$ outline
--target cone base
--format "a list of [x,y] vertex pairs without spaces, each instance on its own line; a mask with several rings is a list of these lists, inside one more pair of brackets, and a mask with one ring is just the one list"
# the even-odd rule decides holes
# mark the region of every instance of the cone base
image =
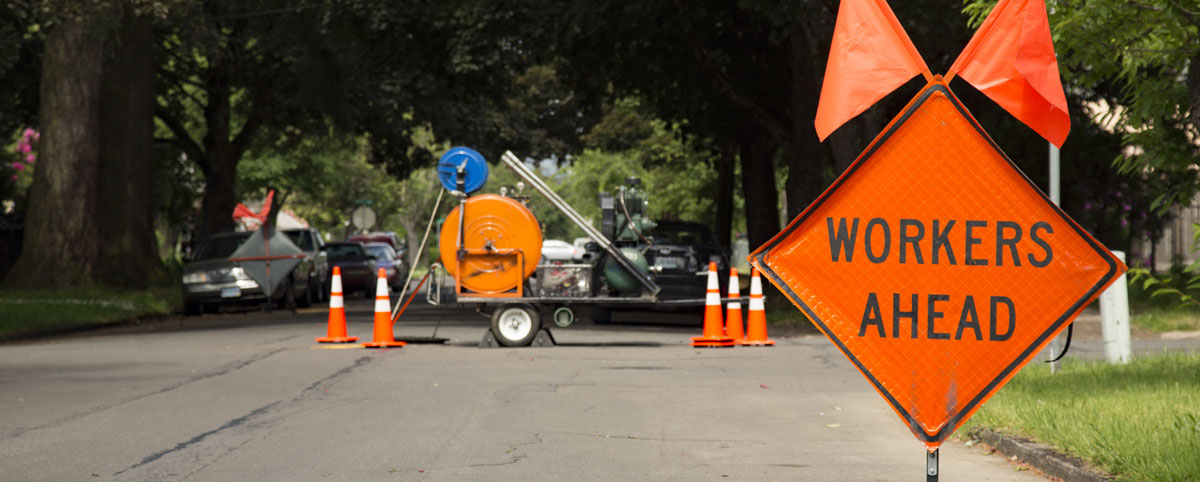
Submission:
[[738,344],[731,338],[724,336],[720,336],[706,337],[703,336],[691,338],[691,346],[696,347],[733,347]]
[[745,341],[741,343],[744,346],[774,346],[776,341],[770,340],[766,340],[764,341]]
[[403,347],[407,345],[407,343],[400,341],[376,341],[365,343],[362,345],[367,348],[380,348],[399,347]]
[[318,337],[314,340],[321,343],[348,343],[357,341],[358,337],[348,337]]

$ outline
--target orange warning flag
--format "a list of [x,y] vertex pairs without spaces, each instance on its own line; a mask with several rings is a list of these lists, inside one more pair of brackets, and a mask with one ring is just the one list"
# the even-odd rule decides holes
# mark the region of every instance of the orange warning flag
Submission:
[[1070,130],[1070,121],[1051,36],[1044,0],[1000,0],[950,69],[950,75],[958,75],[1050,142],[1061,147]]
[[885,0],[841,0],[815,121],[816,131],[821,141],[825,140],[832,132],[919,73],[928,72],[928,68]]

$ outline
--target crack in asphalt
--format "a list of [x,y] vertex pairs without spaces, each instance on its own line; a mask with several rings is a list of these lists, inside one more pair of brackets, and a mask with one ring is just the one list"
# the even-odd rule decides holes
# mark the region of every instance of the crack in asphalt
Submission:
[[231,420],[216,429],[199,434],[184,442],[177,444],[173,447],[150,455],[144,458],[140,462],[113,474],[115,476],[120,475],[128,471],[145,465],[155,461],[169,454],[174,453],[201,442],[208,437],[225,430],[237,427],[244,424],[248,421],[266,412],[281,403],[277,401],[267,405],[258,408],[240,417]]
[[672,438],[642,437],[634,435],[619,435],[596,433],[586,433],[560,431],[556,432],[544,432],[548,434],[554,434],[580,436],[609,439],[647,441],[660,442],[687,442],[710,443],[731,443],[757,445],[764,445],[766,443],[747,440],[713,439],[694,439]]
[[189,480],[212,465],[231,454],[250,442],[250,440],[246,440],[232,447],[227,448],[223,453],[217,455],[213,460],[186,474],[184,474],[180,480]]
[[317,389],[328,382],[331,387],[334,381],[341,376],[348,374],[356,369],[361,367],[372,361],[372,356],[364,356],[359,358],[351,365],[344,367],[330,375],[316,381],[301,391],[301,396],[307,393]]
[[[351,365],[346,366],[329,375],[319,379],[300,391],[296,396],[286,402],[281,400],[276,401],[253,410],[241,416],[227,422],[217,428],[197,435],[186,441],[177,444],[171,448],[160,451],[145,457],[139,462],[112,475],[117,476],[129,471],[146,465],[156,461],[167,455],[181,451],[193,446],[216,434],[245,425],[249,422],[300,402],[316,390],[332,386],[341,377],[348,374],[372,361],[372,356],[363,356],[354,361]],[[236,450],[246,443],[242,443],[227,451],[224,455]],[[195,473],[205,468],[210,464],[205,464],[191,474]]]
[[501,466],[512,465],[528,457],[524,455],[513,456],[512,460],[506,462],[490,463],[479,464],[469,465],[458,467],[452,467],[455,468],[469,468],[492,467],[496,467]]
[[125,404],[173,391],[193,383],[212,378],[221,376],[240,369],[284,351],[285,347],[258,353],[252,356],[223,365],[212,371],[200,374],[160,389],[120,400],[114,403],[91,408],[45,424],[17,431],[11,434],[6,438],[15,438],[27,433],[57,426],[109,410]]
[[[440,470],[448,470],[468,468],[493,467],[512,465],[520,461],[528,458],[530,456],[523,454],[513,455],[511,460],[505,462],[485,463],[458,466],[438,467],[431,467],[425,471]],[[535,440],[526,442],[515,442],[510,449],[505,452],[509,454],[514,451],[526,446],[539,445],[544,443],[540,433],[533,433]]]
[[266,345],[278,343],[298,338],[300,335],[291,335],[288,336],[260,343],[257,345]]

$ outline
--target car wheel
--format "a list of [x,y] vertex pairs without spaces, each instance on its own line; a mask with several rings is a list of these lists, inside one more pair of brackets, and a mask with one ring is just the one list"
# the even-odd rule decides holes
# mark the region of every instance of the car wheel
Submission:
[[318,280],[314,282],[314,300],[321,303],[326,302],[328,298],[326,291],[326,285],[329,283]]
[[537,312],[532,307],[522,304],[508,304],[500,307],[493,313],[491,325],[492,333],[501,345],[510,347],[527,346],[531,343],[539,330],[541,322]]
[[297,300],[297,306],[300,308],[307,308],[313,305],[313,294],[314,290],[311,280],[305,286],[304,294]]
[[185,316],[196,316],[202,314],[203,307],[200,303],[191,301],[185,301],[183,307],[183,312]]
[[283,298],[280,302],[279,308],[282,310],[286,310],[295,312],[297,304],[294,287],[294,279],[289,278],[287,285],[284,292]]

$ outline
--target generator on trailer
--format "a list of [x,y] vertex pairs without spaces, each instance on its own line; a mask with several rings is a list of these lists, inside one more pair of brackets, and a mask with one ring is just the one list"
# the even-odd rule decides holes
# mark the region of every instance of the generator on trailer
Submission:
[[505,152],[499,160],[579,227],[595,242],[588,243],[586,261],[572,264],[541,264],[542,231],[536,217],[517,196],[473,194],[482,188],[487,178],[487,164],[478,151],[456,146],[441,157],[438,167],[439,178],[446,190],[460,199],[458,204],[444,220],[439,238],[440,262],[433,264],[431,285],[427,293],[427,302],[437,305],[473,305],[482,311],[491,311],[491,334],[501,346],[525,346],[531,343],[542,328],[543,315],[559,327],[566,328],[575,321],[575,309],[583,305],[602,309],[651,307],[656,305],[701,306],[705,299],[658,300],[659,289],[644,255],[636,246],[645,239],[644,232],[655,225],[645,213],[645,194],[633,178],[613,194],[601,193],[601,229],[597,230],[511,152]]

